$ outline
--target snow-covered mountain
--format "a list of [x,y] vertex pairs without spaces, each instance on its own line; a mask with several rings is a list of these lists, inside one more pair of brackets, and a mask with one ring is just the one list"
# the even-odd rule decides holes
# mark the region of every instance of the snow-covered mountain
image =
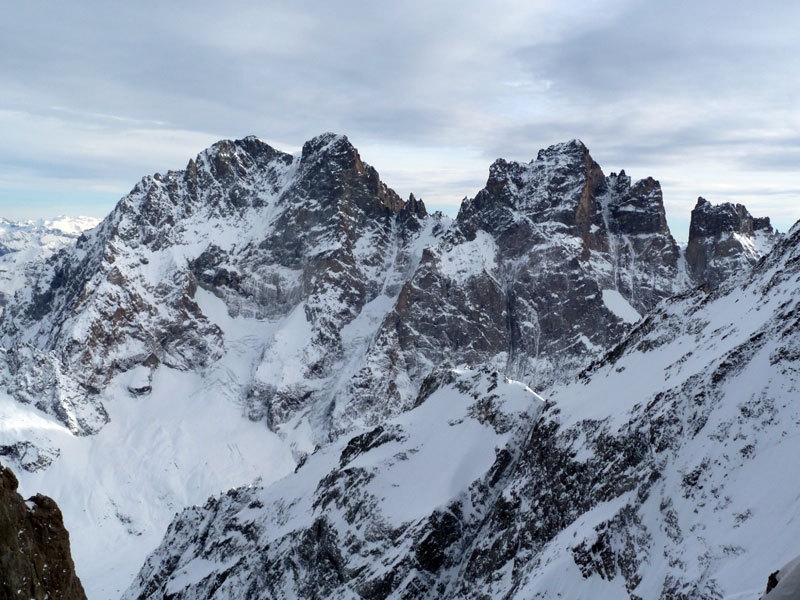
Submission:
[[0,315],[7,301],[18,290],[32,283],[32,276],[35,270],[31,263],[45,259],[62,248],[75,242],[82,232],[91,229],[99,223],[100,219],[85,217],[70,218],[62,216],[51,220],[42,219],[34,221],[14,222],[0,218]]
[[[348,570],[388,551],[400,535],[411,550],[422,545],[437,555],[419,582],[414,560],[401,557],[411,588],[457,597],[463,556],[495,513],[513,476],[521,488],[562,474],[537,472],[527,456],[533,429],[549,425],[543,448],[558,443],[561,428],[524,385],[557,399],[576,375],[624,338],[641,316],[669,297],[702,286],[709,291],[748,273],[751,263],[782,237],[741,207],[738,225],[693,213],[689,247],[703,247],[691,265],[668,231],[659,183],[650,178],[634,183],[623,173],[606,176],[578,140],[546,148],[529,164],[495,161],[485,188],[464,203],[456,219],[428,213],[420,199],[399,199],[343,135],[324,134],[306,143],[298,155],[287,155],[254,138],[219,142],[190,161],[186,169],[144,178],[101,224],[32,269],[0,321],[4,393],[0,393],[0,455],[17,467],[22,488],[41,490],[57,499],[73,534],[75,562],[91,599],[120,595],[177,511],[235,486],[229,515],[238,514],[237,497],[255,496],[265,508],[277,502],[272,484],[302,465],[295,475],[279,482],[330,512],[333,500],[319,500],[335,486],[352,488],[336,505],[345,517],[334,526],[364,528],[368,516],[388,524],[337,547]],[[168,593],[209,588],[204,575],[220,572],[218,561],[191,563],[183,580],[161,556],[182,543],[190,561],[199,540],[168,538],[128,594]],[[437,439],[448,440],[454,463],[440,466],[446,473],[409,520],[391,518],[380,498],[411,493],[415,481],[441,478],[423,470],[445,449]],[[300,510],[283,509],[287,537],[276,552],[303,553],[292,536],[308,527]],[[275,525],[254,506],[251,537],[267,544]],[[378,583],[376,565],[352,583],[386,591],[400,589],[400,579]],[[364,455],[364,482],[340,458],[351,443]],[[271,585],[307,586],[316,574],[299,574],[297,581],[278,578]],[[236,566],[240,580],[261,562]],[[441,510],[459,505],[455,522]],[[283,555],[265,553],[262,561],[283,561]],[[723,242],[729,232],[740,245]],[[365,498],[364,510],[349,504]],[[524,384],[502,383],[508,375]],[[476,576],[476,590],[489,585]]]
[[148,560],[125,598],[500,598],[759,598],[766,575],[797,550],[796,518],[800,511],[800,496],[791,465],[798,452],[800,324],[800,225],[743,283],[712,293],[697,289],[662,302],[613,349],[572,383],[551,389],[547,403],[489,372],[448,372],[432,378],[413,409],[353,438],[344,437],[313,454],[295,473],[274,486],[239,488],[183,512],[171,525],[164,541]]

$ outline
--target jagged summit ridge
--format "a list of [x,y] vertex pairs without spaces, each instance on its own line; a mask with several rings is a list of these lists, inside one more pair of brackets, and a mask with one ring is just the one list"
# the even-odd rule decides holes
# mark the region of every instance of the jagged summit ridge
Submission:
[[753,218],[746,207],[740,204],[725,203],[713,205],[703,197],[699,197],[695,207],[692,211],[688,244],[686,250],[686,259],[689,272],[695,282],[715,288],[729,279],[746,275],[750,267],[762,256],[767,253],[781,236],[771,226],[769,217]]

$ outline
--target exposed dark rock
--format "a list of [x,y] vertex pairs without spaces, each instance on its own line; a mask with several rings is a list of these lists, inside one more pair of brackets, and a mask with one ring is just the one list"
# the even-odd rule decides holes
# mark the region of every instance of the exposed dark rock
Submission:
[[701,196],[691,214],[691,219],[688,244],[686,250],[686,260],[689,273],[695,283],[713,289],[729,279],[746,274],[750,266],[760,258],[764,247],[770,248],[779,237],[773,229],[768,218],[753,218],[744,205],[725,203],[713,205]]
[[0,598],[4,600],[33,599],[85,600],[86,596],[75,572],[69,545],[69,535],[64,527],[61,512],[53,500],[38,494],[26,501],[17,493],[18,480],[10,470],[0,465]]
[[780,571],[778,570],[770,574],[768,578],[765,592],[768,593],[772,591],[778,584],[778,575]]

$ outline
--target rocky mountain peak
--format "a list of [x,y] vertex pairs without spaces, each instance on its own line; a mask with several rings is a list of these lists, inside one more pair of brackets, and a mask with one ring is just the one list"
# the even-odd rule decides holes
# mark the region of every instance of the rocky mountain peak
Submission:
[[535,160],[525,163],[498,159],[491,165],[486,186],[474,198],[463,201],[457,220],[464,233],[469,239],[477,228],[498,232],[517,229],[522,219],[551,231],[568,229],[582,238],[587,248],[599,249],[602,245],[593,235],[603,226],[598,199],[607,189],[606,179],[599,166],[592,158],[586,146],[577,139],[540,150]]
[[671,236],[667,221],[660,182],[651,177],[640,180],[632,184],[631,178],[622,171],[617,175],[613,173],[607,178],[609,194],[606,204],[610,217],[608,225],[611,232],[633,235],[650,234],[654,233]]
[[[360,197],[368,196],[378,199],[380,206],[388,209],[393,213],[397,213],[403,208],[404,202],[395,192],[381,181],[378,172],[362,160],[359,153],[346,136],[332,133],[325,133],[310,140],[303,145],[298,168],[301,179],[307,179],[317,197],[323,198],[327,195],[344,201],[340,208],[346,212],[350,210],[347,205],[352,201],[358,204]],[[368,206],[360,207],[369,210]]]
[[690,276],[699,285],[716,288],[733,274],[743,273],[764,254],[768,252],[777,240],[781,237],[772,227],[768,217],[754,218],[743,204],[724,203],[713,205],[703,197],[699,197],[691,215],[689,238],[686,250],[686,260]]
[[322,169],[334,171],[352,171],[363,176],[369,170],[368,166],[364,164],[357,149],[352,145],[347,136],[328,132],[315,137],[304,143],[300,158],[300,165],[302,169]]
[[[577,139],[540,150],[535,161],[525,164],[498,159],[491,167],[486,187],[473,199],[464,201],[457,221],[466,238],[471,239],[477,229],[506,234],[515,238],[564,234],[579,237],[581,244],[580,260],[587,261],[593,252],[617,254],[615,247],[623,248],[634,236],[655,235],[665,238],[656,243],[658,256],[651,259],[661,262],[666,261],[670,269],[676,269],[679,252],[667,224],[660,182],[650,177],[635,182],[623,171],[606,176],[585,145]],[[629,236],[624,244],[613,236]],[[647,241],[637,252],[653,245]],[[536,231],[526,233],[521,230],[532,228]]]
[[422,225],[423,221],[428,215],[426,207],[422,199],[417,199],[412,192],[398,215],[405,228],[411,231],[418,231]]
[[577,139],[573,139],[566,142],[557,143],[538,151],[536,160],[543,162],[555,162],[567,160],[580,161],[584,160],[589,154],[589,150],[581,140]]
[[[421,250],[408,246],[423,230],[427,214],[423,203],[412,196],[407,203],[381,181],[377,171],[363,161],[346,136],[324,134],[306,142],[299,157],[283,153],[254,137],[218,142],[189,162],[186,169],[143,178],[98,228],[41,269],[27,299],[14,306],[0,332],[8,346],[9,390],[17,397],[30,402],[32,385],[49,390],[70,381],[70,392],[36,393],[41,409],[56,415],[77,433],[94,433],[108,421],[98,395],[116,375],[138,368],[150,374],[161,365],[184,371],[211,366],[226,352],[223,331],[198,302],[198,289],[222,299],[228,314],[283,320],[298,306],[310,339],[298,351],[310,358],[302,375],[316,380],[331,378],[333,365],[349,350],[342,347],[340,328],[358,316],[363,306],[383,293],[394,293],[400,284],[384,279],[405,276]],[[270,418],[278,421],[283,413],[271,399],[290,407],[306,405],[294,394],[301,386],[272,379],[272,371],[261,369],[269,374],[248,390],[261,416],[264,403],[272,403]],[[149,375],[131,389],[150,390]]]
[[[735,204],[727,202],[716,205],[712,205],[709,201],[702,197],[698,197],[697,203],[692,211],[689,238],[690,242],[699,238],[712,236],[717,237],[727,233],[737,233],[752,236],[755,230],[754,219],[745,206],[741,204]],[[765,220],[759,218],[759,229],[771,228],[768,216]]]
[[325,132],[305,142],[302,149],[302,156],[307,160],[316,155],[321,155],[327,153],[334,155],[350,155],[357,154],[356,150],[350,142],[346,135],[338,134],[331,132]]
[[[208,166],[211,176],[220,181],[230,181],[238,177],[243,177],[249,169],[262,169],[268,164],[276,160],[287,165],[291,163],[292,159],[291,155],[275,149],[255,136],[249,136],[238,140],[223,140],[216,143],[198,155],[195,164],[200,163]],[[192,162],[190,161],[186,171],[192,171]]]
[[619,172],[620,173],[611,172],[607,179],[609,189],[622,192],[630,188],[632,181],[631,177],[627,175],[624,169]]

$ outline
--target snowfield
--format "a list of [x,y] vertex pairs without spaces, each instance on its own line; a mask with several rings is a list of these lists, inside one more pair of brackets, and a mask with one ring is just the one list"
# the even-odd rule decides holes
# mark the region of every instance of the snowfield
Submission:
[[35,472],[20,472],[20,493],[26,497],[38,492],[57,498],[70,536],[77,572],[90,599],[118,598],[161,538],[173,516],[186,506],[204,503],[209,496],[225,489],[256,482],[266,485],[293,471],[295,463],[288,445],[263,425],[244,418],[242,407],[231,402],[226,387],[215,381],[215,372],[204,376],[161,368],[153,376],[153,393],[137,397],[128,390],[132,383],[140,384],[126,374],[120,375],[104,393],[103,400],[110,417],[110,423],[95,435],[77,437],[52,417],[30,410],[4,394],[0,396],[0,446],[29,443],[50,451],[51,465]]

